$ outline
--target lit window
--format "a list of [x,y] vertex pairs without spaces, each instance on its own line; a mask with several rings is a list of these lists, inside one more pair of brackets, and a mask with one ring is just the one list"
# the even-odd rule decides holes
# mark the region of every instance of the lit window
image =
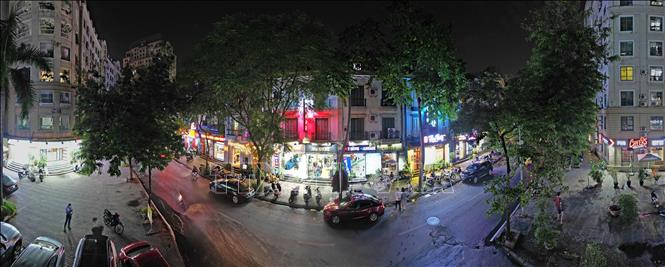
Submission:
[[633,56],[633,50],[634,42],[632,41],[620,41],[620,55],[623,56]]
[[17,121],[16,119],[17,125],[17,129],[20,130],[28,130],[30,129],[29,118],[30,117],[22,118],[19,116],[17,116]]
[[52,18],[46,18],[42,17],[41,19],[40,17],[40,34],[53,34],[54,32],[55,26],[54,19]]
[[53,93],[49,92],[41,92],[40,95],[40,102],[38,103],[47,104],[52,104],[53,102]]
[[39,7],[40,11],[46,11],[51,12],[55,10],[55,8],[53,2],[39,2]]
[[663,102],[663,92],[661,91],[653,91],[649,94],[651,94],[650,98],[651,106],[662,106]]
[[650,3],[651,6],[663,6],[663,0],[651,0]]
[[634,117],[632,116],[622,116],[621,119],[621,131],[634,131]]
[[662,57],[663,55],[663,41],[653,41],[649,42],[649,55],[652,56],[657,56]]
[[633,67],[631,66],[621,66],[620,69],[620,77],[621,81],[632,81],[633,79]]
[[53,82],[54,78],[53,77],[53,72],[51,71],[47,71],[41,70],[40,73],[40,81],[45,82]]
[[650,31],[662,31],[663,17],[650,16]]
[[650,119],[650,130],[663,130],[663,116],[651,116]]
[[621,106],[634,106],[634,92],[632,91],[621,91]]
[[633,1],[631,0],[620,0],[619,3],[620,6],[631,6],[633,5]]
[[633,31],[633,17],[629,16],[624,16],[620,17],[620,31],[625,32],[629,32]]
[[61,69],[59,76],[60,78],[60,83],[70,83],[70,75],[69,70],[65,69]]
[[40,117],[40,129],[47,130],[53,129],[53,118],[49,116],[47,117]]
[[663,66],[650,66],[650,81],[663,81]]

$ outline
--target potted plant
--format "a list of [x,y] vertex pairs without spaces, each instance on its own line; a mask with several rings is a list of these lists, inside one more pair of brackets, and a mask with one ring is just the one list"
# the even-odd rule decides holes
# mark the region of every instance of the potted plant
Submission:
[[603,175],[603,170],[602,161],[593,161],[591,165],[591,169],[587,178],[587,188],[592,188],[589,184],[589,177],[590,177],[595,181],[598,186],[602,183]]
[[615,217],[619,216],[620,211],[621,209],[618,205],[614,204],[609,206],[609,214],[610,212],[611,216]]
[[609,171],[609,173],[613,180],[614,188],[616,189],[620,188],[618,186],[618,173],[616,168],[610,168]]
[[647,175],[646,171],[642,168],[640,168],[638,173],[638,177],[640,186],[643,186],[644,184],[644,180],[645,180]]
[[622,223],[627,224],[631,223],[637,218],[638,214],[637,200],[635,196],[631,194],[626,193],[619,196],[618,201],[618,205],[621,211],[621,215],[620,216]]

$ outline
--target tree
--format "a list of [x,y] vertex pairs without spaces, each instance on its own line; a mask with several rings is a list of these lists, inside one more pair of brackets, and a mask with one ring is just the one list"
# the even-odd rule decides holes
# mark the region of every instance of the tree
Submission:
[[488,68],[476,77],[472,77],[468,87],[461,95],[462,102],[457,121],[451,123],[456,132],[469,132],[473,130],[479,132],[478,140],[489,139],[492,145],[502,151],[507,163],[507,171],[503,179],[493,179],[487,185],[485,190],[492,193],[491,198],[487,200],[490,205],[489,214],[501,214],[506,222],[506,236],[508,240],[512,239],[510,216],[510,208],[518,197],[525,191],[523,186],[511,186],[511,179],[515,175],[511,165],[511,157],[520,144],[513,140],[518,127],[517,120],[518,104],[511,99],[511,91],[507,84],[506,79],[500,74],[495,72],[493,68]]
[[[45,56],[38,48],[30,47],[22,43],[19,46],[16,41],[20,23],[17,17],[15,8],[13,8],[6,19],[0,20],[0,99],[0,136],[0,164],[0,176],[3,176],[4,158],[4,136],[6,121],[6,115],[9,105],[8,101],[9,95],[9,85],[11,84],[16,94],[21,105],[21,118],[26,118],[34,102],[34,93],[29,75],[30,71],[29,66],[33,66],[50,72],[50,66]],[[4,199],[0,191],[0,206]]]
[[[313,99],[313,106],[320,106],[330,93],[348,90],[353,82],[334,55],[333,37],[322,24],[300,13],[292,14],[250,16],[246,15],[225,16],[214,25],[214,29],[195,48],[192,62],[185,71],[186,82],[191,83],[198,82],[207,90],[197,102],[205,106],[210,113],[217,112],[228,115],[248,132],[251,146],[258,159],[259,178],[267,160],[275,151],[275,144],[285,143],[281,128],[286,110],[291,109],[303,99]],[[261,179],[256,185],[260,188]]]
[[389,52],[386,57],[382,59],[378,75],[388,96],[398,104],[411,106],[414,100],[417,104],[420,130],[420,168],[418,184],[418,190],[422,192],[422,186],[424,162],[424,153],[423,110],[426,110],[429,118],[454,118],[459,103],[458,93],[466,84],[462,62],[456,58],[450,35],[450,29],[435,21],[433,17],[407,3],[399,2],[392,6],[388,22],[389,31],[392,35],[388,42]]
[[96,162],[103,160],[109,161],[108,173],[117,176],[121,175],[120,166],[123,161],[140,163],[141,171],[148,171],[149,185],[149,201],[151,197],[151,172],[153,168],[164,169],[172,159],[182,154],[182,142],[178,131],[179,127],[178,112],[188,103],[187,98],[188,94],[175,86],[174,82],[169,79],[169,69],[172,58],[156,57],[150,66],[133,71],[127,68],[123,70],[123,77],[119,85],[113,90],[105,90],[102,84],[92,79],[87,82],[85,86],[79,89],[77,115],[77,124],[73,130],[82,140],[77,158],[82,161],[82,173],[89,174],[101,167]]

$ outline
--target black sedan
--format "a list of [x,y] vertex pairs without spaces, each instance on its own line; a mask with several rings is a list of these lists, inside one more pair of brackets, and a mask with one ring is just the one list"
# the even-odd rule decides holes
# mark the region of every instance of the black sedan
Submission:
[[0,222],[0,262],[2,266],[7,266],[15,260],[16,260],[22,251],[22,241],[23,241],[21,233],[12,225],[4,222]]
[[214,194],[220,195],[224,195],[231,199],[234,204],[237,204],[241,201],[246,201],[251,199],[255,195],[255,191],[249,184],[248,180],[243,180],[235,178],[224,178],[222,179],[218,179],[209,183],[210,192]]
[[488,161],[484,161],[482,162],[477,162],[470,165],[462,172],[461,177],[464,182],[471,183],[478,183],[482,179],[486,177],[491,177],[491,172],[493,169],[492,163]]
[[2,186],[3,194],[4,197],[8,196],[17,190],[18,190],[18,185],[16,181],[10,177],[5,174],[3,174],[1,182]]

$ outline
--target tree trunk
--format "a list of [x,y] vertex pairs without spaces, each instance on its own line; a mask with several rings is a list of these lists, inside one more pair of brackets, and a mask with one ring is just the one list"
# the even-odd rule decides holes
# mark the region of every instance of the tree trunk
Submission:
[[133,177],[133,168],[132,159],[130,156],[129,160],[129,164],[130,172],[129,181],[131,181]]
[[420,131],[419,132],[420,144],[419,173],[418,184],[418,188],[419,192],[422,192],[422,183],[424,172],[424,159],[425,155],[424,146],[424,131],[422,113],[421,104],[421,100],[419,96],[417,100],[418,108],[418,117]]
[[262,154],[263,153],[257,153],[258,160],[257,165],[257,172],[256,172],[257,186],[256,190],[257,192],[263,187],[261,187],[263,180],[262,178],[261,180],[261,170],[264,157]]
[[[507,172],[505,178],[505,186],[504,191],[507,192],[510,188],[511,174],[511,170],[510,161],[508,155],[508,151],[505,138],[504,134],[499,135],[500,137],[502,147],[506,161],[507,167]],[[505,206],[504,204],[505,210],[503,215],[506,222],[506,238],[511,241],[513,237],[510,225],[510,210],[509,206],[511,201],[506,201]]]
[[[338,197],[341,201],[342,198],[343,184],[342,180],[344,176],[343,175],[344,168],[343,167],[343,155],[348,145],[349,141],[349,137],[351,114],[351,108],[350,97],[347,97],[347,114],[346,129],[344,132],[344,140],[341,148],[338,152],[338,174],[339,188]],[[347,175],[347,179],[349,178]],[[342,120],[343,122],[343,117]]]
[[151,201],[152,192],[151,187],[151,168],[152,167],[148,166],[149,182],[148,199],[148,203],[152,202]]

